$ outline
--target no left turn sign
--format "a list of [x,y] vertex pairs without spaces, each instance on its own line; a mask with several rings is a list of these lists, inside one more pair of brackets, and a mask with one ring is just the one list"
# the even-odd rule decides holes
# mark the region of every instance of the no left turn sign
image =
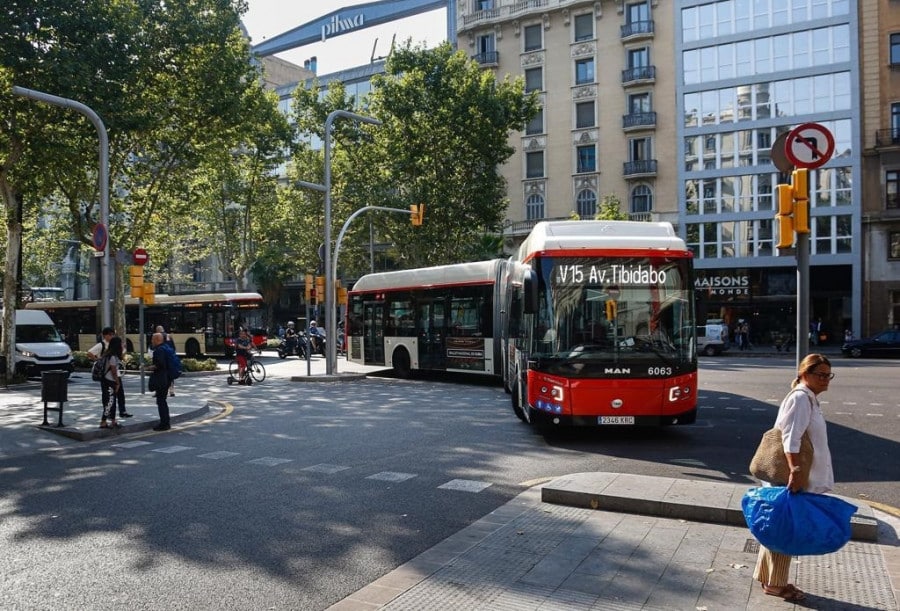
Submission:
[[834,137],[828,129],[821,125],[814,123],[807,123],[799,126],[790,132],[785,142],[785,153],[787,157],[796,167],[812,169],[819,167],[827,162],[833,154],[835,146]]

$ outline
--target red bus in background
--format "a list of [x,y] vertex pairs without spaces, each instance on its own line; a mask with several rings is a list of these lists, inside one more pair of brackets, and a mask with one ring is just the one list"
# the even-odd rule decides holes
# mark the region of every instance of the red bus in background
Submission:
[[692,274],[692,255],[670,224],[622,221],[564,221],[537,223],[507,267],[506,281],[502,289],[502,374],[505,388],[511,393],[513,410],[523,421],[543,426],[617,426],[691,424],[696,420],[697,380],[696,328]]

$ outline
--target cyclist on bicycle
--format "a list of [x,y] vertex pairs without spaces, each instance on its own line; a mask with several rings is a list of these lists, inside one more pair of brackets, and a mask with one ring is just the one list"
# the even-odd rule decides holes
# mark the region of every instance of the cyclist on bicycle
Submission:
[[238,380],[240,384],[251,384],[250,376],[249,378],[247,368],[248,361],[252,356],[251,352],[253,347],[252,341],[247,330],[242,327],[239,332],[238,338],[235,341],[235,354],[238,365],[239,376]]

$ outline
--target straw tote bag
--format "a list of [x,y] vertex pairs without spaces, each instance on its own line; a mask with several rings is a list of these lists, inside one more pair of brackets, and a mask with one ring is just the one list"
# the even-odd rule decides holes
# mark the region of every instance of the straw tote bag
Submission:
[[[782,486],[787,484],[790,470],[784,451],[782,443],[782,431],[776,427],[765,432],[759,445],[750,463],[750,473],[759,480]],[[807,430],[802,434],[799,454],[801,471],[807,482],[813,457],[813,447]]]

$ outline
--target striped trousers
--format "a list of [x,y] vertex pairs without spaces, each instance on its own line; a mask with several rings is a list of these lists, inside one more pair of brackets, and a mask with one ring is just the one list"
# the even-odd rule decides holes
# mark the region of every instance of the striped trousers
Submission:
[[792,557],[787,555],[772,551],[760,545],[758,557],[753,577],[762,584],[775,587],[781,587],[788,584]]

